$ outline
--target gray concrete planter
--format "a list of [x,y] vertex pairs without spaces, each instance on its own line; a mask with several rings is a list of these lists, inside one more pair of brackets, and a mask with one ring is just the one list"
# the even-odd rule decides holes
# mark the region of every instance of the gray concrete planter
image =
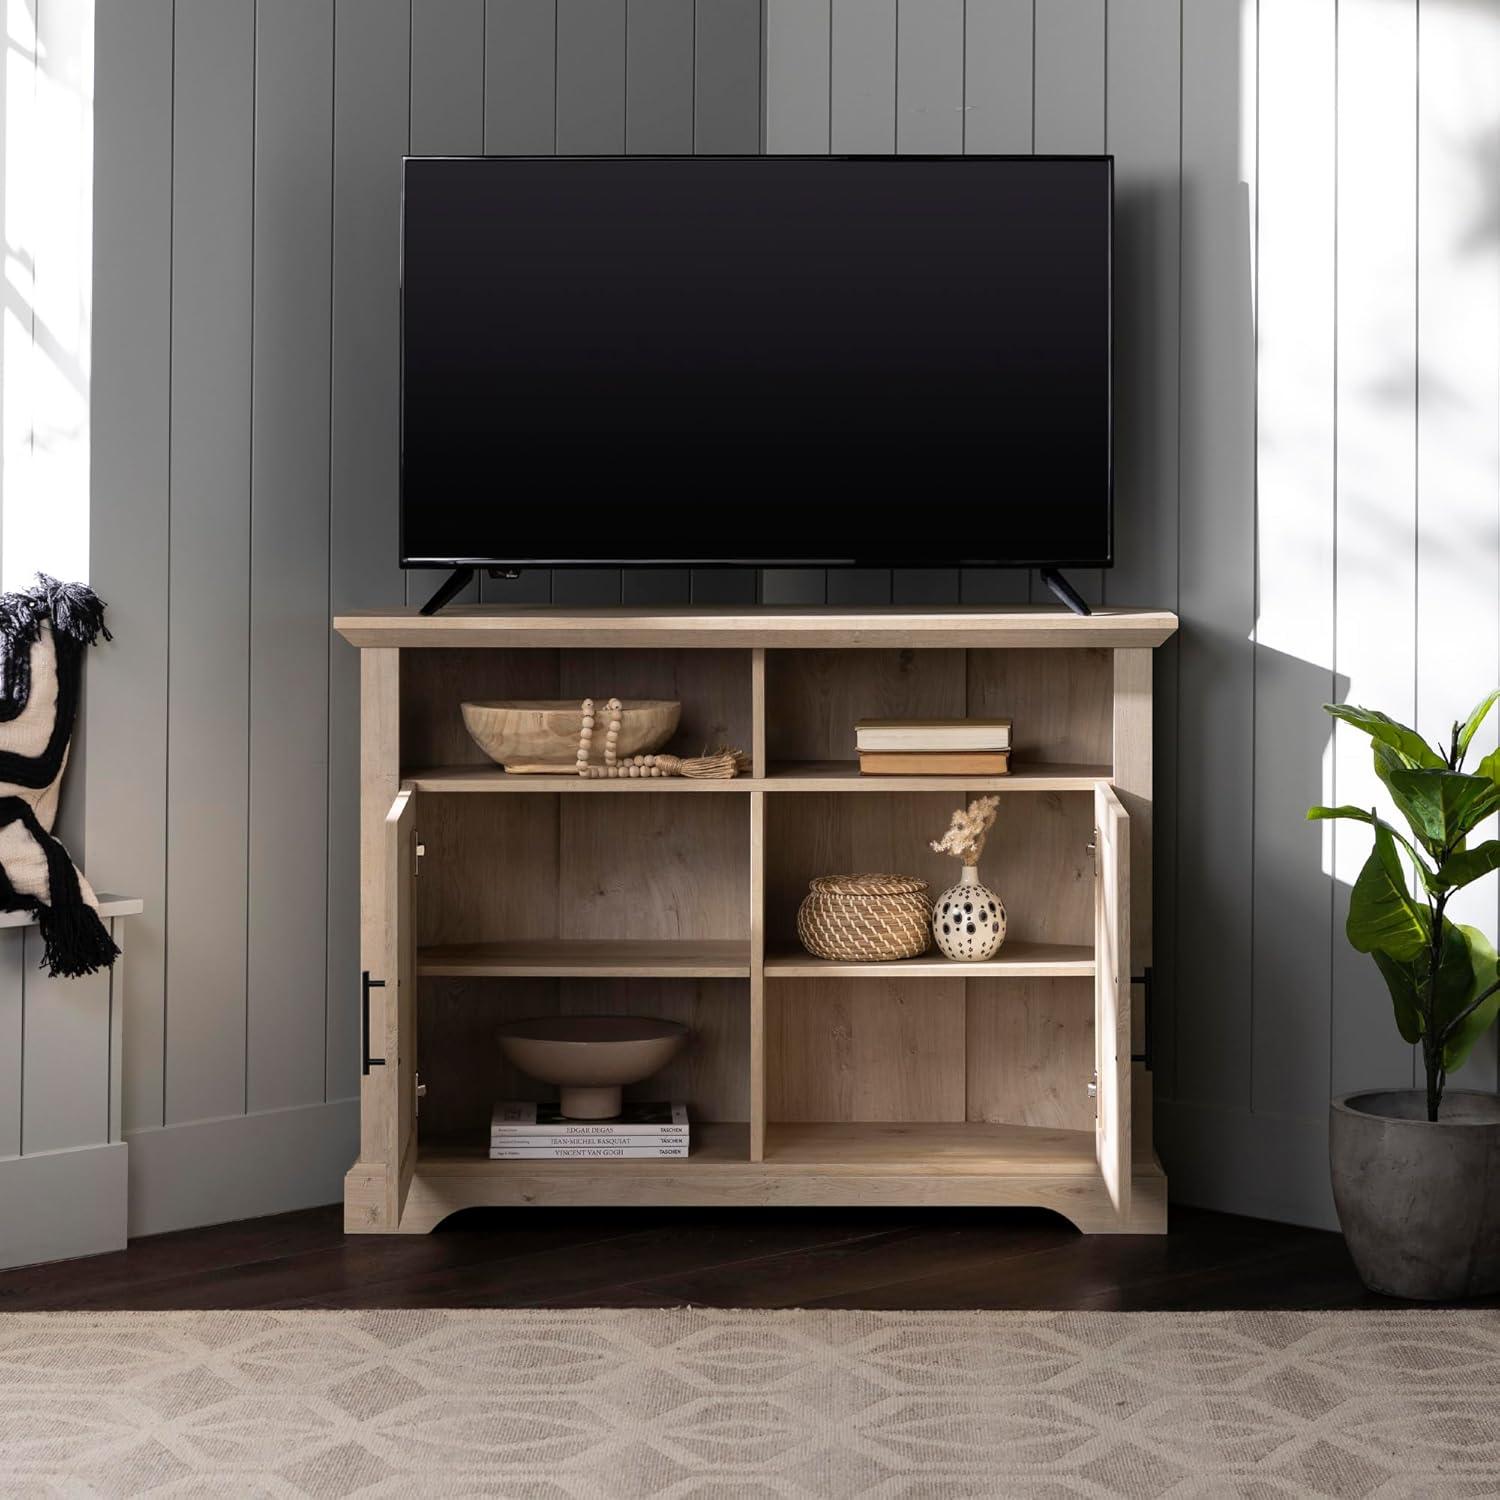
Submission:
[[1333,1191],[1340,1223],[1359,1273],[1371,1290],[1405,1298],[1440,1301],[1500,1293],[1500,1095],[1449,1089],[1436,1123],[1426,1120],[1425,1094],[1417,1089],[1352,1093],[1332,1101],[1330,1124],[1330,1153]]

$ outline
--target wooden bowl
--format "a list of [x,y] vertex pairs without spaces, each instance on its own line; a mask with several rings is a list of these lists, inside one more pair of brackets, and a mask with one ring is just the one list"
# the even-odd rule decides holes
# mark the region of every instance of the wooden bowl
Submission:
[[[489,758],[512,771],[530,765],[550,771],[574,769],[583,716],[579,701],[545,700],[503,700],[461,703],[465,726],[473,739]],[[677,729],[682,706],[678,701],[624,699],[617,752],[620,757],[648,753],[664,748]],[[602,764],[607,715],[601,701],[597,700],[592,760]]]
[[687,1026],[671,1021],[616,1015],[581,1015],[517,1020],[504,1024],[497,1033],[502,1051],[514,1065],[534,1078],[559,1086],[561,1111],[566,1118],[599,1119],[616,1117],[622,1109],[622,1086],[649,1077],[670,1061],[687,1040]]

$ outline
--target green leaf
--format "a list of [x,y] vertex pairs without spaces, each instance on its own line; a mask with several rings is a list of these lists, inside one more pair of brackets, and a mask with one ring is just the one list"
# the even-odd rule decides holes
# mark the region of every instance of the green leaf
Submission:
[[1380,818],[1373,810],[1351,805],[1343,805],[1338,807],[1316,806],[1309,808],[1306,816],[1309,821],[1343,819],[1351,820],[1385,828],[1406,850],[1418,867],[1425,883],[1429,889],[1435,890],[1447,888],[1435,885],[1434,874],[1420,853],[1402,833]]
[[1408,823],[1414,837],[1427,845],[1424,819],[1407,794],[1393,780],[1400,773],[1414,769],[1406,758],[1386,744],[1377,742],[1372,746],[1374,767],[1378,778],[1386,788],[1395,806]]
[[1439,889],[1454,889],[1462,887],[1500,867],[1500,840],[1490,840],[1472,848],[1453,854],[1437,871],[1435,882]]
[[1388,784],[1393,795],[1425,845],[1436,855],[1445,849],[1455,847],[1480,822],[1500,807],[1500,786],[1487,777],[1440,770],[1402,769],[1391,771]]
[[1422,953],[1428,944],[1431,918],[1426,907],[1415,902],[1409,893],[1394,839],[1386,827],[1375,827],[1375,845],[1352,890],[1346,930],[1350,942],[1358,952],[1382,952],[1397,960],[1410,961]]
[[1500,689],[1496,689],[1488,694],[1471,712],[1464,724],[1460,728],[1457,740],[1460,757],[1467,750],[1475,734],[1482,724],[1489,712],[1500,699]]
[[1421,1038],[1423,1031],[1417,963],[1398,961],[1377,950],[1372,956],[1386,982],[1393,1003],[1398,1030],[1405,1041],[1416,1044]]
[[1462,1010],[1473,992],[1473,970],[1468,942],[1463,929],[1444,917],[1442,927],[1442,945],[1433,1001],[1435,1026],[1439,1035]]
[[[1496,983],[1500,968],[1495,949],[1482,932],[1475,928],[1463,926],[1456,929],[1464,945],[1467,985],[1456,999],[1445,999],[1444,1009],[1449,1019],[1439,1024],[1451,1024],[1451,1017],[1459,1015],[1481,994]],[[1443,1066],[1450,1074],[1463,1064],[1476,1042],[1495,1021],[1500,1011],[1500,991],[1496,991],[1461,1022],[1444,1043]]]
[[1496,785],[1500,787],[1500,747],[1484,758],[1476,768],[1475,774],[1480,777],[1486,778]]
[[1435,769],[1445,767],[1447,762],[1414,730],[1380,712],[1346,704],[1324,704],[1325,710],[1333,716],[1370,735],[1372,739],[1399,752],[1410,765]]

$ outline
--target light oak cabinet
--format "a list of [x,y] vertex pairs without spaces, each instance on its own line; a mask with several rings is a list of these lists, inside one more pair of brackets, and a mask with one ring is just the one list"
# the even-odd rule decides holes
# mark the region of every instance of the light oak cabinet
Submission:
[[[1150,970],[1152,653],[1177,627],[1167,612],[1112,610],[1081,619],[1050,610],[519,610],[501,615],[473,607],[426,619],[407,612],[342,616],[334,625],[362,654],[361,924],[365,1022],[360,1157],[346,1178],[346,1227],[355,1232],[427,1232],[451,1212],[474,1205],[867,1204],[1034,1205],[1056,1210],[1087,1232],[1163,1231],[1167,1184],[1153,1150],[1141,980]],[[494,1031],[518,1015],[616,1010],[686,1021],[691,1044],[635,1096],[686,1099],[695,1125],[687,1161],[501,1162],[487,1158],[488,1111],[496,1097],[549,1097],[502,1060]],[[796,944],[794,914],[812,876],[870,870],[922,875],[936,893],[954,879],[954,862],[929,850],[955,806],[986,790],[1003,798],[981,870],[1007,902],[1010,936],[993,961],[959,965],[937,955],[887,964],[818,961]],[[752,775],[726,782],[510,776],[486,761],[464,732],[458,705],[466,698],[603,698],[611,695],[681,699],[680,752],[729,743],[752,754]],[[1013,717],[1013,773],[1001,778],[859,777],[852,728],[862,716]]]

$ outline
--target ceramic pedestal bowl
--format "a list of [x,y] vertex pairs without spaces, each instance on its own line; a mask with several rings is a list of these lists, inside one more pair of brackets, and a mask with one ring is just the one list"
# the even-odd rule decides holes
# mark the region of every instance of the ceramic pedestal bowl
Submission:
[[[510,771],[573,772],[583,719],[579,700],[501,700],[462,702],[462,714],[467,731],[486,755]],[[677,730],[682,705],[677,700],[622,700],[617,754],[621,757],[655,752],[665,746]],[[596,700],[593,758],[602,764],[607,714],[600,700]]]
[[622,1110],[622,1086],[639,1081],[658,1071],[679,1051],[688,1036],[688,1027],[675,1022],[630,1016],[580,1015],[519,1020],[505,1025],[498,1031],[501,1049],[512,1064],[532,1077],[560,1087],[560,1111],[568,1118],[587,1120],[615,1118]]

